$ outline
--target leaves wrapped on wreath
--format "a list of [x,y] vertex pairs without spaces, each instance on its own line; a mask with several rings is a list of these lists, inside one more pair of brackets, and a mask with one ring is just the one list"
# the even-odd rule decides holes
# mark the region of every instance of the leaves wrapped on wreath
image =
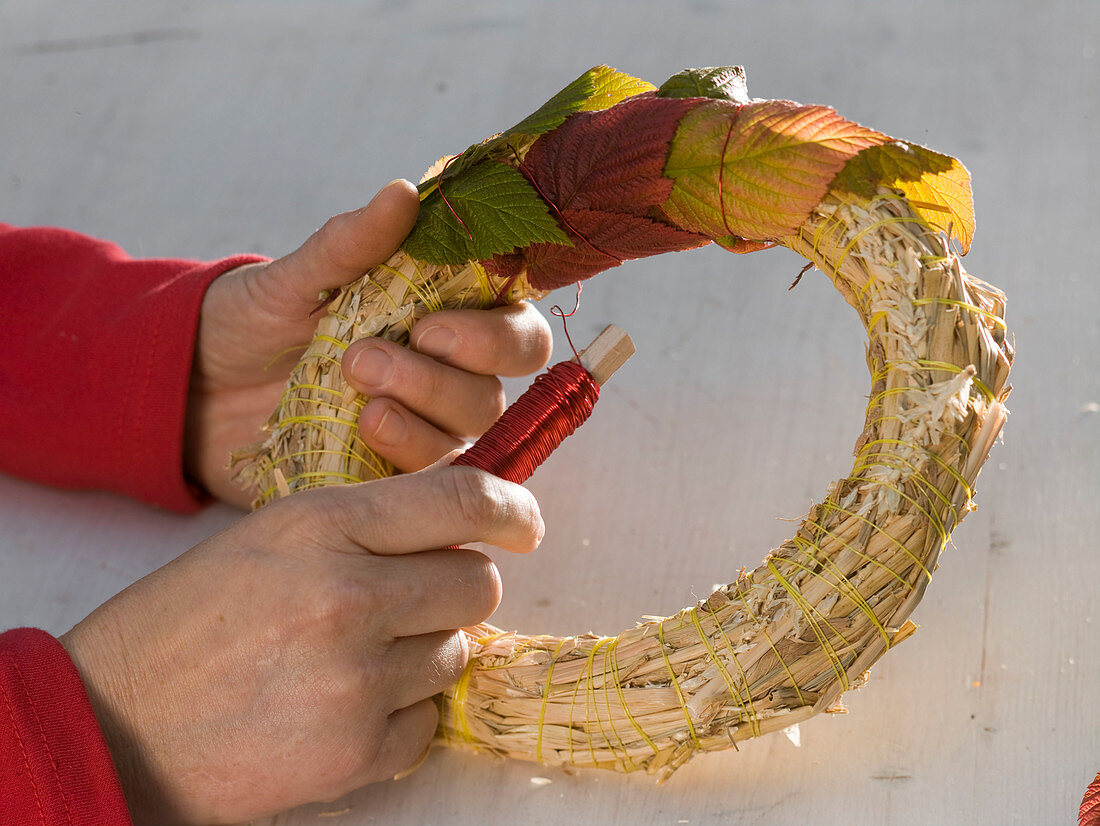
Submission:
[[794,537],[769,553],[759,567],[671,618],[649,620],[616,636],[532,637],[485,626],[468,630],[473,657],[461,680],[441,698],[441,741],[549,764],[669,773],[699,751],[720,749],[839,707],[839,694],[862,683],[871,664],[915,629],[910,620],[954,527],[972,507],[975,479],[1003,425],[1013,349],[1006,334],[1003,293],[966,273],[961,264],[975,231],[968,172],[957,160],[847,121],[828,107],[749,98],[740,67],[683,70],[658,87],[604,66],[588,71],[518,125],[435,165],[421,183],[421,215],[400,252],[334,297],[270,422],[270,439],[236,453],[241,483],[256,488],[257,506],[301,489],[379,478],[394,471],[357,437],[356,420],[365,400],[343,382],[338,357],[351,340],[369,335],[405,343],[411,324],[431,311],[514,301],[587,278],[627,260],[714,242],[738,254],[783,244],[822,269],[864,321],[871,386],[864,428],[855,445],[855,465],[803,519]]

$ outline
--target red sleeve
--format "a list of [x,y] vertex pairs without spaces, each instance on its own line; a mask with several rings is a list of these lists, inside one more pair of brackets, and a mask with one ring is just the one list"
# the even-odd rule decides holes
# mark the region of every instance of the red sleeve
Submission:
[[262,259],[256,256],[239,256],[212,263],[176,260],[133,260],[116,245],[64,230],[51,228],[16,228],[0,224],[0,442],[0,471],[57,487],[110,489],[173,510],[194,511],[202,497],[184,478],[182,455],[183,423],[194,342],[203,294],[213,278],[237,266]]
[[124,797],[110,755],[76,669],[60,643],[41,630],[22,628],[0,634],[0,822],[8,826],[128,826],[131,822]]

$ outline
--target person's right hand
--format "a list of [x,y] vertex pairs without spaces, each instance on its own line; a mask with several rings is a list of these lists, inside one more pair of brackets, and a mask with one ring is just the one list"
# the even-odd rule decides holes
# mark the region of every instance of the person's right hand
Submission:
[[235,823],[275,813],[305,802],[334,799],[366,783],[388,778],[413,764],[430,742],[437,726],[437,708],[430,698],[458,679],[469,657],[465,639],[456,629],[488,619],[500,600],[500,579],[493,563],[477,551],[444,547],[478,540],[520,553],[535,549],[544,530],[536,501],[525,489],[468,467],[446,467],[374,482],[308,491],[275,503],[240,520],[114,597],[61,638],[82,676],[120,776],[135,823]]

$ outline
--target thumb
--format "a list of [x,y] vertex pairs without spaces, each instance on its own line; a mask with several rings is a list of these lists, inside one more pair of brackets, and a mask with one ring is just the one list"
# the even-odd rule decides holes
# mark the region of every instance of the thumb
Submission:
[[419,210],[419,199],[416,188],[407,180],[397,179],[384,186],[366,207],[333,216],[297,250],[271,263],[264,272],[269,294],[294,303],[316,307],[319,292],[348,284],[365,274],[370,268],[386,261],[399,247],[412,228]]

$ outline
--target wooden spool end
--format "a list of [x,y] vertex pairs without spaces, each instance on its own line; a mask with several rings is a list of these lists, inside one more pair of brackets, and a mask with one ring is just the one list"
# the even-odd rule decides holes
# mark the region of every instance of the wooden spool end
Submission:
[[591,375],[598,385],[602,386],[636,351],[635,345],[627,332],[611,323],[572,361],[578,361]]

